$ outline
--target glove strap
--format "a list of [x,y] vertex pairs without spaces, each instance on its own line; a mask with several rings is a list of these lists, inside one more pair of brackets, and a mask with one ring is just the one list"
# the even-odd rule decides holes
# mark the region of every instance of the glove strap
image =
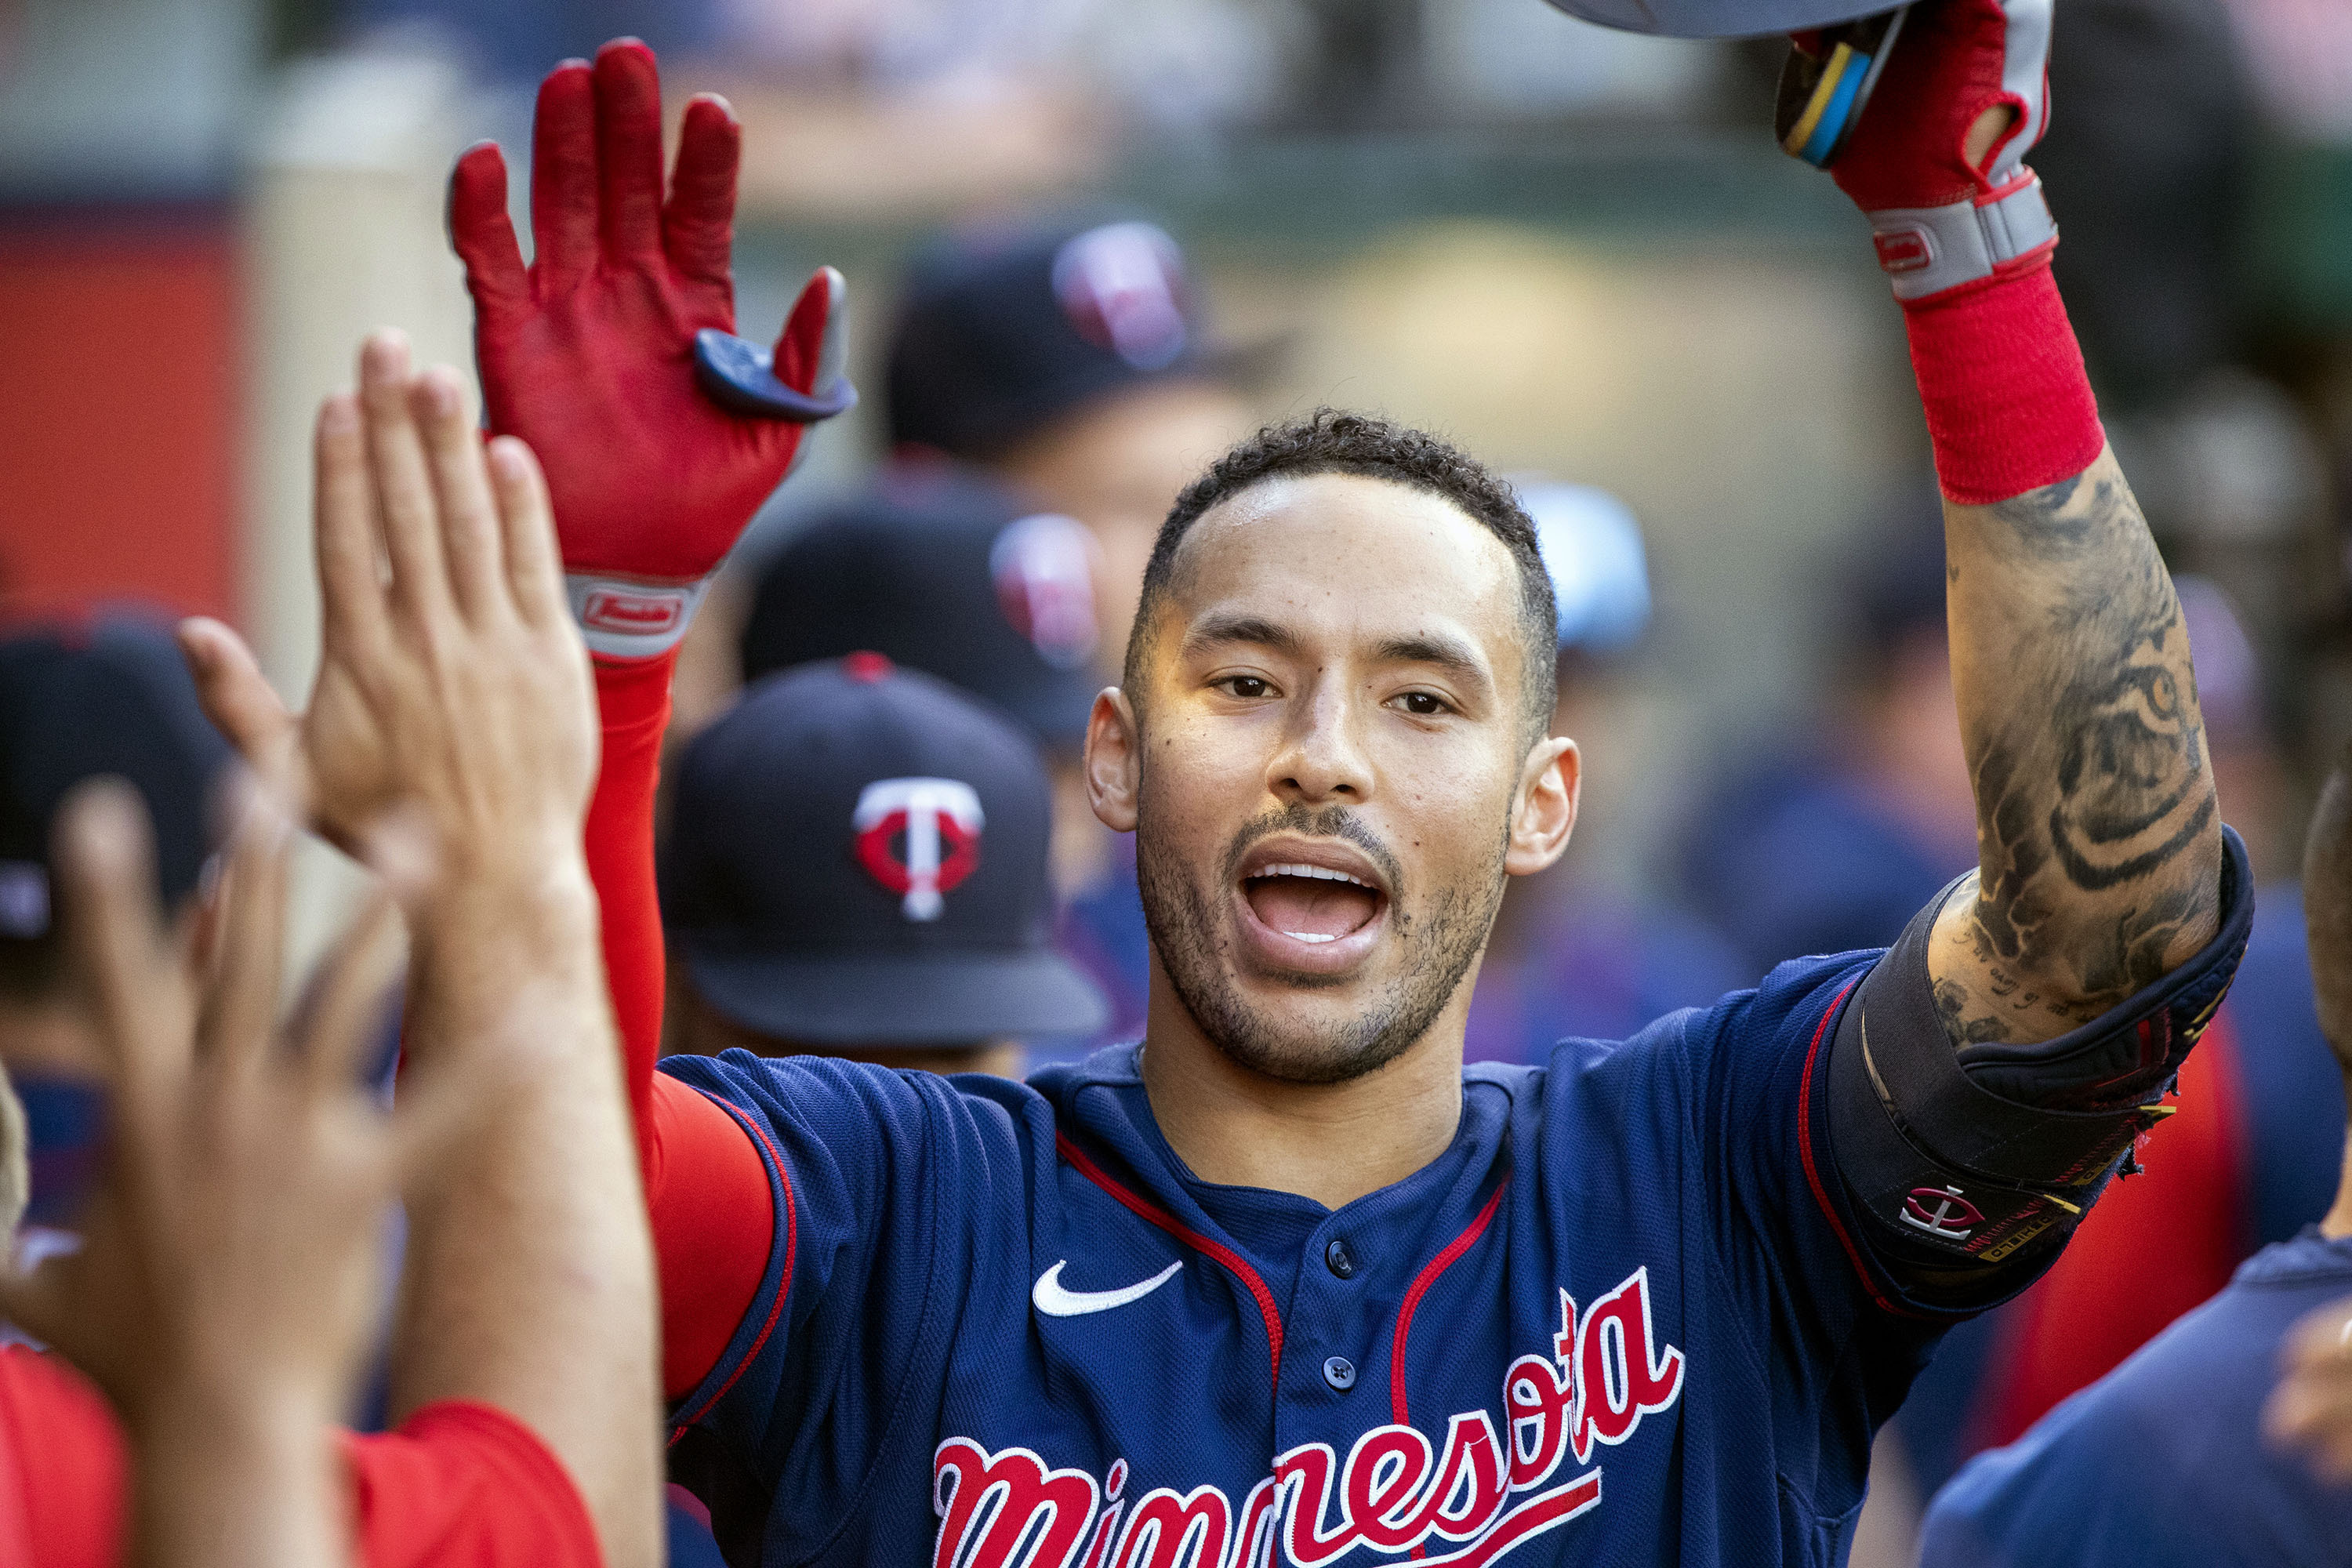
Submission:
[[684,584],[639,581],[613,576],[568,573],[565,583],[572,611],[590,652],[608,658],[642,659],[666,654],[680,642],[709,585],[708,578]]
[[1906,304],[1989,278],[2056,245],[2057,230],[2037,175],[2027,170],[2021,178],[1992,196],[1936,207],[1884,209],[1868,214],[1880,266],[1889,275],[1895,295]]

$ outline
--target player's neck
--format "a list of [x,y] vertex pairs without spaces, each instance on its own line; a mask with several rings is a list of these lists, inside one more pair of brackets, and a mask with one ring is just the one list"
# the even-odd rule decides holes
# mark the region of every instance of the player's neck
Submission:
[[1298,1194],[1333,1209],[1405,1178],[1443,1154],[1454,1138],[1462,1113],[1461,1071],[1469,983],[1421,1039],[1395,1060],[1360,1079],[1335,1085],[1297,1085],[1271,1079],[1238,1065],[1209,1041],[1163,977],[1155,972],[1142,1071],[1155,1120],[1176,1154],[1203,1181]]
[[2343,1173],[2335,1202],[2320,1223],[2320,1231],[2330,1239],[2339,1239],[2352,1235],[2352,1132],[2347,1132]]

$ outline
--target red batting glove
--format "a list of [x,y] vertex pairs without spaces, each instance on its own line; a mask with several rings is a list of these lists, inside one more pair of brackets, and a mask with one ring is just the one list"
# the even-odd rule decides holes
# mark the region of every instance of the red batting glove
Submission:
[[[1850,141],[1830,166],[1833,179],[1870,217],[1881,264],[1906,304],[2042,265],[2058,237],[2039,180],[2021,161],[2047,128],[2047,68],[2053,0],[1920,0],[1908,16]],[[1981,112],[2003,103],[2015,109],[2017,121],[1979,166],[1968,162],[1963,144]]]
[[526,439],[547,472],[573,608],[592,651],[611,658],[651,658],[677,645],[709,579],[794,461],[807,424],[847,405],[838,336],[845,289],[838,273],[823,268],[805,288],[769,357],[735,338],[730,251],[740,130],[723,99],[699,95],[688,105],[667,199],[664,202],[659,85],[654,54],[641,41],[607,43],[593,64],[566,60],[544,79],[537,100],[531,196],[536,258],[526,269],[507,213],[505,161],[495,143],[470,148],[452,174],[448,223],[477,310],[476,348],[489,429]]

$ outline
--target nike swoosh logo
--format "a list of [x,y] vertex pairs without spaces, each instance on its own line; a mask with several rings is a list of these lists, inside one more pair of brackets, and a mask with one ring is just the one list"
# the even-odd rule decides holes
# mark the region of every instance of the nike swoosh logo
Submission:
[[1038,1310],[1049,1316],[1070,1317],[1103,1311],[1123,1306],[1145,1297],[1176,1275],[1183,1266],[1181,1259],[1149,1279],[1123,1288],[1101,1291],[1074,1291],[1060,1285],[1060,1277],[1067,1260],[1060,1260],[1038,1278],[1033,1289],[1033,1302]]

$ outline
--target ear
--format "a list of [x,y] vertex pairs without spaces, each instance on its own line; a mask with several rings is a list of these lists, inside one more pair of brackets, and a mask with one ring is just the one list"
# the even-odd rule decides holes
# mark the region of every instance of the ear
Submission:
[[1131,702],[1123,691],[1113,686],[1097,694],[1090,714],[1084,752],[1084,771],[1090,805],[1097,819],[1115,832],[1133,832],[1137,824],[1142,752],[1138,721]]
[[1565,737],[1547,737],[1530,751],[1515,800],[1504,867],[1509,876],[1527,876],[1548,868],[1559,859],[1569,842],[1579,806],[1581,783],[1580,754],[1575,742]]

